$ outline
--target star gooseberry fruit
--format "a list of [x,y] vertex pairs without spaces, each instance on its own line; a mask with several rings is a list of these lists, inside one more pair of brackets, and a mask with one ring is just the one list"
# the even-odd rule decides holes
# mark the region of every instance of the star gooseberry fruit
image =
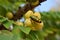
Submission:
[[13,18],[13,14],[10,12],[9,11],[6,15],[6,16],[8,19],[12,19]]
[[19,26],[23,26],[23,23],[18,21],[14,23]]
[[41,19],[41,16],[39,12],[36,12],[32,15],[35,16],[39,19]]
[[31,16],[33,15],[33,11],[30,10],[27,12],[26,13],[24,16],[25,19],[27,19]]
[[26,27],[27,26],[31,26],[32,24],[30,18],[28,19],[26,19],[24,23]]
[[34,21],[32,21],[32,26],[30,26],[31,30],[35,30],[34,31],[38,30],[42,30],[43,26],[43,22],[42,21],[39,23],[38,23]]
[[36,30],[40,30],[38,29],[42,30],[43,26],[43,22],[39,23],[37,23],[37,25],[35,27]]

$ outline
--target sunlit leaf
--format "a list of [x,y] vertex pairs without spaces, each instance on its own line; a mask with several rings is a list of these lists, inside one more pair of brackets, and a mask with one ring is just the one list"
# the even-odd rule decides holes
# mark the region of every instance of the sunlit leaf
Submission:
[[27,34],[29,34],[30,30],[31,31],[30,27],[26,27],[22,26],[21,25],[20,30]]
[[3,22],[7,20],[6,18],[0,17],[0,22]]
[[9,21],[4,21],[3,24],[5,27],[5,28],[9,29],[9,27],[13,24]]

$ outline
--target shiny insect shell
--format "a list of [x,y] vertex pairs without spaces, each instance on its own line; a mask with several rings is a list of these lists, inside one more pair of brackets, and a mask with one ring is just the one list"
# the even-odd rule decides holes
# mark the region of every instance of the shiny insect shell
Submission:
[[35,21],[36,22],[41,23],[42,21],[35,16],[30,16],[31,20]]

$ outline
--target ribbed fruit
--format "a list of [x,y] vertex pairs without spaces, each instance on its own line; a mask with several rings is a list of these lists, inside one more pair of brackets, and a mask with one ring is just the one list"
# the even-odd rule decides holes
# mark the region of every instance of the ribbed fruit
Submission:
[[39,23],[38,22],[35,28],[38,30],[42,30],[43,26],[43,22]]
[[26,19],[24,23],[26,27],[27,26],[31,26],[32,24],[30,18],[28,19]]
[[43,26],[43,22],[39,23],[35,22],[36,23],[31,25],[33,26],[30,26],[31,30],[35,31],[38,30],[42,30]]
[[29,10],[30,11],[26,12],[25,16],[24,14],[25,19],[27,19],[31,16],[33,15],[33,11]]
[[15,24],[19,26],[23,26],[23,23],[21,22],[15,22]]
[[33,15],[37,17],[39,19],[41,19],[41,16],[39,12],[35,12]]

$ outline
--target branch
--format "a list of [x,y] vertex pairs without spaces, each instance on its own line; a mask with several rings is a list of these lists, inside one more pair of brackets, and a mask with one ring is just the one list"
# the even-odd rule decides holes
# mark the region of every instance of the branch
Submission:
[[21,19],[21,18],[28,10],[32,10],[39,5],[40,5],[40,3],[45,1],[47,0],[39,0],[39,3],[38,4],[34,6],[29,3],[28,3],[23,7],[21,8],[20,6],[16,14],[14,15],[13,20]]

